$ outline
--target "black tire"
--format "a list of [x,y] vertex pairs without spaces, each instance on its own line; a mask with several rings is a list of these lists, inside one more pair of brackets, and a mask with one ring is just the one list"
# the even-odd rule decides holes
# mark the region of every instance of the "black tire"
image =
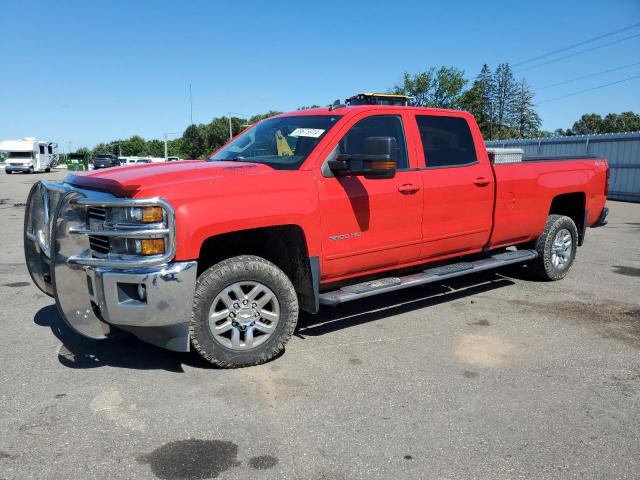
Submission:
[[[547,281],[554,281],[559,280],[565,277],[570,269],[576,256],[578,237],[577,227],[572,219],[568,217],[559,215],[549,215],[543,232],[535,243],[535,249],[538,253],[538,258],[529,264],[532,272],[537,278]],[[571,237],[571,249],[565,262],[560,265],[554,265],[553,258],[554,248],[554,244],[557,234],[562,230],[567,230]]]
[[[297,296],[293,286],[286,274],[272,263],[260,257],[244,255],[227,259],[211,267],[199,276],[196,285],[190,330],[191,342],[195,350],[205,359],[214,365],[224,368],[235,368],[256,365],[269,361],[281,352],[293,333],[297,323],[299,310]],[[280,316],[273,332],[264,342],[253,348],[245,350],[235,350],[224,345],[215,338],[209,326],[209,311],[216,297],[226,288],[238,282],[258,282],[269,288],[278,300]]]
[[11,171],[7,170],[5,170],[5,173],[8,175],[12,173]]

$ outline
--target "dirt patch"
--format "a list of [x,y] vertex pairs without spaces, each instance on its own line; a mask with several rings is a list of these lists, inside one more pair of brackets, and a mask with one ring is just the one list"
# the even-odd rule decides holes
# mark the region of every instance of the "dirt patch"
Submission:
[[149,464],[155,476],[164,480],[202,480],[212,478],[216,478],[222,473],[241,464],[237,459],[238,446],[230,441],[190,439],[170,442],[160,447],[148,454],[137,458],[138,462]]
[[362,360],[358,358],[350,358],[349,361],[350,364],[354,366],[358,366],[363,364]]
[[468,364],[483,367],[498,367],[505,363],[513,349],[511,345],[497,336],[483,335],[463,335],[457,342],[454,351],[455,355],[462,361]]
[[464,371],[462,375],[463,375],[464,378],[471,379],[477,378],[479,377],[479,373],[466,370],[468,371]]
[[620,340],[636,348],[640,348],[640,305],[629,304],[613,301],[609,301],[602,303],[592,303],[573,301],[552,302],[548,304],[536,303],[520,300],[510,300],[511,304],[526,308],[538,314],[561,320],[566,320],[579,325],[587,325],[593,328],[605,338]]
[[473,325],[487,327],[485,326],[490,326],[490,322],[488,320],[484,319],[483,319],[476,322],[469,323],[468,325]]

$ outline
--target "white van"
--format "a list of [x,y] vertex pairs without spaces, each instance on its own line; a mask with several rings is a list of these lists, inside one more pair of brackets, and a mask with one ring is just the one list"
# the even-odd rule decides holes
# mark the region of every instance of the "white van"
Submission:
[[8,174],[15,172],[48,172],[58,164],[58,144],[51,142],[39,141],[32,137],[27,137],[20,140],[14,140],[0,141],[0,150],[5,158],[5,172]]

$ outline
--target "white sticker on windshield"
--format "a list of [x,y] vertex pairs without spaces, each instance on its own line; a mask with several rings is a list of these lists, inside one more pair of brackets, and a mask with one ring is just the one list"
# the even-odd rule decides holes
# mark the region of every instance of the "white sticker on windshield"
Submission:
[[289,134],[289,136],[296,137],[310,137],[317,138],[322,135],[325,131],[324,129],[304,128],[297,128]]

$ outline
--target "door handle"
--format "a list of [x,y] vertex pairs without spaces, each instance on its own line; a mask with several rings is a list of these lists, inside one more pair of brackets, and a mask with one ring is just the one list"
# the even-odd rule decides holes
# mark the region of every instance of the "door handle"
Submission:
[[418,185],[410,184],[404,184],[399,187],[398,186],[398,191],[403,194],[408,195],[413,194],[419,191],[420,187]]
[[481,187],[486,186],[490,184],[490,180],[484,177],[479,177],[474,180],[474,184],[477,186]]

